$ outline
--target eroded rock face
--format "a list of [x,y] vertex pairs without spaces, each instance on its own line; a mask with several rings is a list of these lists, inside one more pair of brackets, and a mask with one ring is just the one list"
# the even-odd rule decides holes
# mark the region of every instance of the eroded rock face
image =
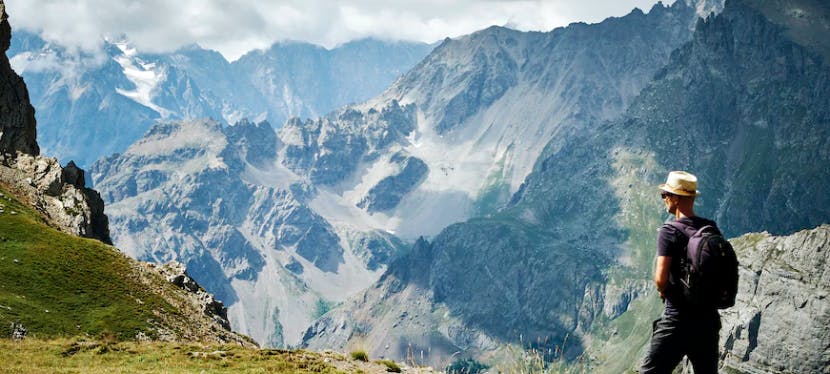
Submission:
[[769,373],[776,372],[809,373],[827,373],[830,360],[830,320],[830,267],[830,225],[822,225],[815,229],[801,231],[789,236],[775,237],[766,233],[746,235],[734,240],[741,264],[739,291],[736,306],[722,312],[721,349],[723,357],[723,372]]
[[97,191],[84,187],[83,170],[77,168],[71,163],[64,168],[53,158],[17,153],[15,158],[0,156],[0,182],[24,196],[34,208],[43,213],[50,225],[73,235],[97,239],[111,245],[107,215],[104,214],[104,203]]
[[396,154],[391,157],[391,161],[399,167],[400,171],[383,179],[371,189],[369,190],[367,194],[356,206],[366,208],[368,212],[388,211],[396,207],[407,193],[411,191],[426,178],[429,172],[429,168],[425,162],[416,157],[408,157],[400,154]]
[[14,158],[18,152],[33,155],[39,155],[39,149],[36,139],[35,111],[30,103],[28,91],[21,77],[14,72],[5,53],[9,49],[11,38],[11,28],[7,20],[8,16],[5,11],[5,4],[0,0],[0,49],[2,53],[0,57],[0,155],[4,155],[8,158]]
[[266,122],[254,123],[245,120],[227,128],[210,119],[157,124],[145,136],[123,153],[98,162],[89,171],[106,202],[113,227],[113,240],[126,254],[141,260],[159,263],[175,260],[186,264],[190,275],[226,305],[232,325],[265,346],[283,346],[297,344],[303,330],[332,303],[339,302],[376,280],[381,269],[402,244],[386,232],[363,233],[333,225],[313,210],[309,203],[319,191],[278,162],[287,147]]
[[[250,338],[232,331],[227,318],[227,311],[222,303],[215,298],[191,278],[184,264],[173,262],[162,265],[130,260],[133,267],[132,276],[136,276],[143,285],[161,297],[170,307],[163,307],[153,312],[159,320],[154,327],[158,341],[181,342],[199,342],[238,345],[251,348],[258,347]],[[150,337],[140,334],[135,337],[140,341],[149,341]]]

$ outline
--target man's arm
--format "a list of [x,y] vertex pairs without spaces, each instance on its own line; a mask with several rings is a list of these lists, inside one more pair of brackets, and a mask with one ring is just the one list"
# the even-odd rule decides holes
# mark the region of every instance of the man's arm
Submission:
[[661,298],[665,300],[665,296],[664,292],[667,288],[669,283],[669,274],[671,263],[672,258],[669,256],[658,256],[657,258],[654,275],[654,281]]

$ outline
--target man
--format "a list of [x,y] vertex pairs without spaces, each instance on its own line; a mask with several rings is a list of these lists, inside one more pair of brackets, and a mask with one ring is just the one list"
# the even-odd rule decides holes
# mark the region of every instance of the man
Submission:
[[[653,333],[648,352],[644,360],[640,373],[671,373],[685,355],[691,361],[695,374],[717,373],[720,317],[715,307],[691,307],[684,302],[681,280],[681,261],[685,261],[688,238],[685,233],[666,223],[658,230],[657,253],[654,281],[660,296],[666,302],[663,314],[653,325]],[[671,171],[668,176],[666,183],[660,185],[661,195],[667,212],[674,216],[674,220],[684,225],[698,229],[706,225],[716,226],[715,222],[695,215],[693,207],[695,198],[699,193],[697,189],[697,178],[692,174],[682,171]]]

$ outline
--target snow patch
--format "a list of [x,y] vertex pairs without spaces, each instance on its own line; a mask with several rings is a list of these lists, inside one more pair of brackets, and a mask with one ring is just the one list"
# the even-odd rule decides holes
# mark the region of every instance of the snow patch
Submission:
[[122,68],[124,74],[135,86],[135,90],[127,90],[116,87],[116,92],[137,102],[157,112],[164,118],[169,116],[173,113],[157,105],[152,102],[155,91],[159,84],[165,77],[163,71],[157,68],[154,63],[146,63],[136,56],[137,52],[135,48],[124,42],[112,43],[119,48],[124,54],[112,57]]
[[89,86],[88,82],[87,84],[76,84],[69,87],[69,97],[72,102],[77,101],[89,87]]

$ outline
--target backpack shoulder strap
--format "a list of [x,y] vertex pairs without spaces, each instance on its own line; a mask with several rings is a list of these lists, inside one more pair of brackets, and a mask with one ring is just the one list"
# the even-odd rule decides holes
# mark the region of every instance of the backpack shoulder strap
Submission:
[[695,235],[699,231],[692,227],[684,224],[677,221],[671,221],[666,223],[667,226],[673,227],[676,231],[681,233],[688,238],[690,238]]

